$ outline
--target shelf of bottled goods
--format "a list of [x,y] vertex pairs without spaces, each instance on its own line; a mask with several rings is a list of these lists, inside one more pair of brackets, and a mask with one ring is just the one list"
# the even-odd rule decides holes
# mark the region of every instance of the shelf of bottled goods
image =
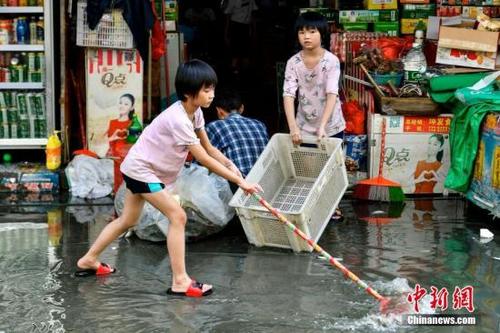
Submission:
[[[0,19],[3,17],[12,17],[11,14],[28,15],[32,14],[42,16],[44,21],[44,40],[43,44],[12,44],[0,45],[0,52],[44,52],[45,65],[44,82],[0,82],[0,91],[11,91],[15,90],[41,92],[45,93],[46,124],[47,135],[54,130],[55,123],[54,66],[55,64],[53,50],[53,1],[44,1],[44,6],[38,6],[12,7],[6,6],[0,7]],[[0,138],[0,150],[7,149],[41,149],[45,147],[47,143],[47,138]]]

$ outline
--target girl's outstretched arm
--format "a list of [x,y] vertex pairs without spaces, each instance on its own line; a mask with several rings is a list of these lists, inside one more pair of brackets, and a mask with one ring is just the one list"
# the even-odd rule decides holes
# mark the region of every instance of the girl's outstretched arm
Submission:
[[231,171],[237,174],[237,176],[242,177],[242,175],[240,171],[233,162],[229,159],[218,149],[212,145],[205,130],[206,129],[201,129],[196,132],[202,146],[209,155],[227,168]]
[[195,159],[201,164],[206,167],[211,171],[224,178],[234,183],[244,190],[246,193],[262,192],[262,188],[257,184],[251,184],[245,181],[242,177],[237,175],[232,171],[227,168],[222,164],[214,158],[210,156],[201,144],[194,144],[187,147]]

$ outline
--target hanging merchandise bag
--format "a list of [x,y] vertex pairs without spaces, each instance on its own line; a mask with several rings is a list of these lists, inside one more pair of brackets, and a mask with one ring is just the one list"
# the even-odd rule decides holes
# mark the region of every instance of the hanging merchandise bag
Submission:
[[491,74],[482,79],[471,87],[456,90],[455,96],[461,103],[457,104],[454,110],[454,116],[450,128],[450,141],[451,162],[449,171],[445,181],[445,187],[460,192],[465,192],[468,190],[480,139],[481,124],[485,115],[491,112],[500,112],[500,91],[495,83],[500,76],[500,71]]

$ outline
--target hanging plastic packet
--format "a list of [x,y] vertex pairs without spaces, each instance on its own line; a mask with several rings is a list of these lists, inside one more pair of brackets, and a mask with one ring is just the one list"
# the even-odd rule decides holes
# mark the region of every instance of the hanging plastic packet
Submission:
[[460,101],[465,104],[473,104],[479,102],[485,102],[500,103],[500,91],[496,90],[497,86],[493,84],[500,76],[500,70],[485,77],[472,86],[470,87],[458,89],[455,92],[455,97]]

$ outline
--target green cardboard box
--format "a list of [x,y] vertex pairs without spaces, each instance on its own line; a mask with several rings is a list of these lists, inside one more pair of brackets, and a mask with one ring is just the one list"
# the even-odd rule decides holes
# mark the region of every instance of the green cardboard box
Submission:
[[416,19],[425,19],[431,16],[436,16],[436,4],[406,4],[402,5],[401,14],[401,18]]
[[342,24],[344,30],[347,31],[368,31],[368,23],[346,23]]
[[342,24],[345,23],[362,23],[385,22],[396,22],[399,18],[398,14],[398,10],[343,10],[338,12],[338,22]]
[[375,23],[374,24],[374,32],[377,32],[386,33],[390,36],[398,36],[399,34],[399,22],[377,22]]

